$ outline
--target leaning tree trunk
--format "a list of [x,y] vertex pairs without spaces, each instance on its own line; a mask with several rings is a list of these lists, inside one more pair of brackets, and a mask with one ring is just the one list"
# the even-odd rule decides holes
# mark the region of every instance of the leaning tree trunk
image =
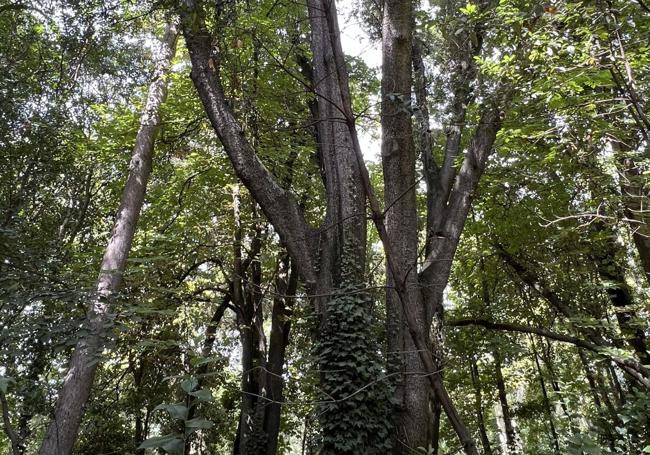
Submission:
[[72,451],[83,413],[84,406],[88,398],[102,351],[107,327],[112,319],[110,302],[121,284],[141,208],[144,200],[148,179],[151,172],[154,146],[160,123],[160,108],[166,97],[167,75],[176,49],[177,33],[175,24],[168,24],[158,53],[155,58],[154,75],[149,90],[129,169],[129,173],[110,240],[104,254],[98,279],[88,307],[87,318],[87,334],[78,341],[62,386],[59,392],[54,414],[46,432],[39,455],[67,455]]

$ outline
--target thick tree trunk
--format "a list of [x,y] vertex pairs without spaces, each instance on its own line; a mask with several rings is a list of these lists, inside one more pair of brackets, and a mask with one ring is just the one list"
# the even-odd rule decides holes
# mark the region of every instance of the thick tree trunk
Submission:
[[[335,297],[315,299],[321,318],[320,333],[332,333],[328,341],[337,345],[320,356],[322,373],[321,378],[324,393],[334,393],[335,405],[324,407],[320,415],[332,425],[325,425],[323,451],[330,453],[336,452],[336,440],[347,444],[345,431],[361,434],[363,430],[345,426],[342,414],[354,415],[359,404],[343,399],[348,388],[355,391],[367,385],[370,379],[339,368],[327,368],[328,361],[336,365],[338,355],[350,347],[345,336],[354,337],[367,330],[371,306],[363,294],[355,294],[358,298],[357,312],[342,312],[341,301],[351,289],[363,289],[366,251],[366,231],[364,190],[349,125],[342,118],[341,112],[349,103],[347,74],[341,50],[334,1],[309,0],[308,8],[310,17],[315,89],[317,96],[317,119],[320,159],[326,187],[327,209],[324,226],[320,234],[306,223],[301,209],[289,191],[285,190],[261,162],[236,120],[226,100],[220,78],[219,54],[205,25],[204,13],[196,0],[186,0],[180,10],[185,38],[192,63],[192,78],[209,118],[227,153],[237,174],[274,227],[305,282],[308,292]],[[370,337],[362,336],[368,347],[361,346],[357,355],[366,360],[375,353]],[[370,450],[377,435],[369,432],[354,442],[359,447],[365,445]],[[342,317],[357,317],[353,325],[338,319]],[[338,312],[336,319],[328,316],[333,312]],[[375,403],[361,402],[371,408]]]
[[428,335],[431,317],[423,305],[417,279],[418,222],[415,192],[415,154],[409,106],[411,98],[412,25],[413,21],[412,2],[400,0],[385,0],[383,9],[382,46],[383,50],[381,124],[382,128],[382,160],[384,184],[384,197],[386,210],[385,223],[388,236],[396,255],[393,259],[398,267],[406,275],[395,278],[388,269],[386,301],[387,314],[388,372],[402,372],[395,385],[394,444],[394,454],[411,454],[419,448],[426,448],[430,445],[431,423],[430,398],[431,392],[422,362],[404,320],[400,298],[394,289],[396,279],[405,280],[404,287],[421,333]]
[[103,338],[112,320],[110,302],[120,285],[146,191],[146,187],[151,170],[154,145],[160,123],[160,108],[166,97],[166,77],[175,53],[177,34],[175,25],[169,24],[155,61],[154,78],[150,86],[129,169],[129,173],[110,241],[105,251],[93,296],[88,308],[87,321],[88,333],[78,341],[62,386],[59,392],[54,414],[46,432],[39,455],[68,455],[72,450],[83,413],[83,409],[89,395],[104,343]]

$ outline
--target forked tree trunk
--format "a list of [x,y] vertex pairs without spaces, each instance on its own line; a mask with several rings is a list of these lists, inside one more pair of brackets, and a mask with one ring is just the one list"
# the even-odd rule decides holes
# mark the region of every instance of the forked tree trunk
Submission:
[[89,396],[109,325],[112,321],[111,301],[121,284],[141,208],[145,197],[146,187],[151,171],[154,146],[160,123],[160,108],[166,97],[167,75],[176,49],[177,33],[175,25],[169,24],[155,60],[153,80],[150,85],[145,108],[142,114],[126,184],[111,236],[103,257],[98,278],[88,308],[86,325],[88,333],[78,341],[62,386],[59,391],[56,407],[39,452],[40,455],[66,455],[72,452],[82,417],[85,404]]

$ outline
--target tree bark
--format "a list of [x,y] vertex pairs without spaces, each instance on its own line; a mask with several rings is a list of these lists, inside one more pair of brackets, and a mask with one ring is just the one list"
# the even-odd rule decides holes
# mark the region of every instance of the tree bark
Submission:
[[404,320],[400,298],[394,290],[396,279],[406,280],[403,286],[420,332],[426,336],[429,332],[430,318],[422,302],[417,279],[418,227],[415,187],[415,154],[410,110],[411,90],[411,81],[413,5],[411,1],[395,0],[385,0],[383,10],[382,45],[382,93],[381,116],[382,137],[381,152],[384,184],[385,220],[386,230],[395,255],[393,259],[404,275],[397,278],[387,269],[386,315],[388,353],[388,372],[402,372],[395,384],[394,443],[394,454],[411,454],[419,448],[427,448],[431,440],[430,389],[422,362]]
[[4,431],[8,438],[11,444],[12,455],[22,455],[24,451],[24,447],[20,440],[18,433],[14,430],[9,412],[9,407],[8,402],[4,393],[0,391],[0,403],[3,423],[3,427]]
[[[318,232],[310,228],[304,218],[302,211],[290,192],[283,188],[261,162],[236,121],[224,95],[219,72],[219,54],[205,25],[203,13],[197,1],[187,0],[180,10],[185,38],[192,63],[192,78],[208,116],[228,155],[237,175],[260,206],[289,252],[293,263],[305,281],[307,292],[330,297],[315,298],[316,308],[321,318],[320,333],[334,329],[338,339],[343,339],[347,330],[350,336],[358,335],[359,328],[341,324],[329,317],[329,312],[337,303],[337,295],[350,288],[363,289],[366,249],[365,201],[360,169],[348,124],[343,119],[342,111],[349,100],[347,73],[340,49],[339,35],[334,1],[310,0],[308,7],[311,29],[311,42],[313,58],[314,89],[317,97],[317,124],[321,167],[324,177],[327,202],[327,209],[323,228]],[[328,441],[343,437],[328,427],[324,435],[325,451],[332,450]],[[326,406],[320,416],[335,423],[343,420]],[[333,377],[322,367],[321,381],[323,390],[327,392]],[[363,387],[365,378],[351,377],[345,387]],[[358,312],[364,319],[370,314],[371,306],[361,301]],[[335,355],[321,355],[322,362],[335,361]],[[338,346],[334,351],[343,352],[346,346]]]
[[89,395],[104,343],[103,338],[112,321],[110,302],[121,284],[141,208],[143,204],[148,180],[151,170],[154,146],[160,123],[160,108],[166,97],[167,76],[176,48],[177,34],[175,25],[168,23],[160,49],[155,59],[153,80],[150,85],[145,108],[142,114],[128,176],[110,241],[104,253],[99,275],[87,313],[87,334],[78,341],[62,386],[59,391],[56,407],[39,452],[40,455],[68,455],[72,450],[83,413],[83,409]]

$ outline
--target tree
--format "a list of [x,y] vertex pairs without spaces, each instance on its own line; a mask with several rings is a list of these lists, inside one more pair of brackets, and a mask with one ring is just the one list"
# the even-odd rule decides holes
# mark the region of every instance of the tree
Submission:
[[166,96],[166,76],[175,52],[177,36],[175,25],[168,24],[156,61],[153,81],[150,86],[146,104],[141,119],[141,126],[138,132],[130,165],[129,177],[126,183],[110,241],[106,248],[100,268],[100,273],[88,307],[87,335],[81,337],[77,344],[64,382],[58,394],[57,406],[39,452],[45,454],[71,453],[81,419],[84,406],[88,398],[102,350],[106,330],[111,324],[111,310],[110,303],[120,286],[141,208],[144,202],[147,182],[151,171],[151,165],[156,136],[160,125],[160,107]]

